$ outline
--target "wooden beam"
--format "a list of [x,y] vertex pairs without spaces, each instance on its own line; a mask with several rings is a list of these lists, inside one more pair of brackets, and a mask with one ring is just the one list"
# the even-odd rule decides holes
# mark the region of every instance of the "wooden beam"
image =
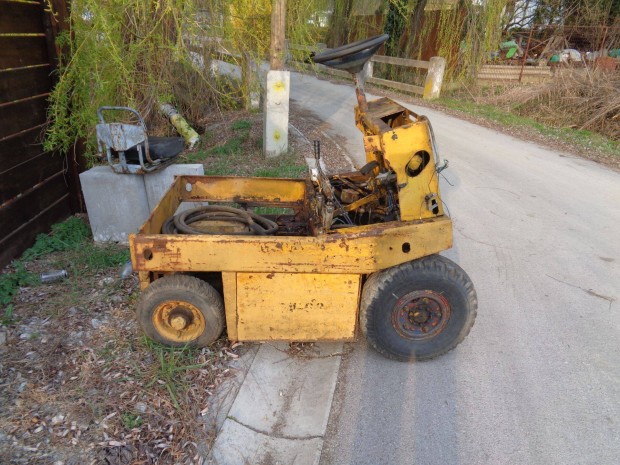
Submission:
[[0,34],[27,34],[40,33],[43,29],[41,21],[41,5],[36,3],[28,3],[0,0]]
[[374,55],[371,59],[372,62],[384,63],[387,64],[400,66],[429,69],[429,62],[425,61],[401,58],[388,56],[378,55]]
[[284,70],[285,52],[285,26],[286,4],[286,0],[273,0],[272,5],[271,30],[270,68],[272,70]]
[[413,85],[382,79],[373,77],[368,79],[367,82],[373,84],[380,85],[412,93],[420,94],[424,94],[424,88],[420,86]]

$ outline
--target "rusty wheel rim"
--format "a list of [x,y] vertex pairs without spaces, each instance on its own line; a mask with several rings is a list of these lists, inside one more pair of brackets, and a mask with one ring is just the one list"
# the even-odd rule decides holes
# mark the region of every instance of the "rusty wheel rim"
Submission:
[[400,298],[395,305],[391,315],[392,325],[399,335],[406,339],[418,341],[432,338],[436,336],[444,330],[451,315],[451,308],[446,298],[440,294],[429,290],[421,290],[411,292]]
[[204,316],[197,307],[187,302],[175,301],[168,301],[159,305],[154,311],[152,321],[157,332],[167,339],[174,342],[189,342],[196,339],[204,332],[206,325]]

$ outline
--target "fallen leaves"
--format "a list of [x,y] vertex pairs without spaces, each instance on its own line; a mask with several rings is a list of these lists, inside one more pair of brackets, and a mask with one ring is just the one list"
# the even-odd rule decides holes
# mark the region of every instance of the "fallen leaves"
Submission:
[[[163,352],[170,362],[180,364],[172,378],[159,377],[160,360],[152,346],[146,343],[133,318],[133,302],[139,290],[136,279],[118,280],[116,268],[93,276],[76,277],[51,285],[21,289],[15,304],[18,320],[6,328],[7,341],[0,349],[0,410],[4,413],[0,419],[0,463],[27,462],[55,463],[71,457],[74,463],[119,465],[133,462],[147,464],[196,463],[203,460],[197,444],[205,444],[214,438],[213,425],[204,422],[209,409],[207,400],[230,374],[229,363],[238,358],[242,344],[230,344],[223,339],[208,348],[182,352]],[[171,398],[171,381],[175,399]]]

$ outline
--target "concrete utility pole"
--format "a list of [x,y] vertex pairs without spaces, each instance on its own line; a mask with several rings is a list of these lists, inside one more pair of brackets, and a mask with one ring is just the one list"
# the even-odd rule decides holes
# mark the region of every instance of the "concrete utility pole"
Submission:
[[272,5],[271,32],[270,65],[270,69],[267,74],[266,85],[266,93],[264,103],[264,128],[263,147],[266,157],[273,157],[278,156],[288,151],[288,131],[289,109],[290,79],[290,73],[284,70],[285,60],[285,26],[286,0],[273,0]]

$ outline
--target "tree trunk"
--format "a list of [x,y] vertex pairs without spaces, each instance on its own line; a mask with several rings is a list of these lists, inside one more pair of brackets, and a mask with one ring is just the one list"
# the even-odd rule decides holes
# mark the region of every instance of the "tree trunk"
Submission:
[[327,46],[331,48],[337,47],[347,43],[349,34],[349,21],[353,4],[353,0],[334,0],[334,10],[331,21],[328,37]]
[[408,54],[410,58],[418,58],[424,48],[422,42],[422,26],[424,15],[424,10],[428,0],[418,0],[412,13],[409,28],[410,45]]

